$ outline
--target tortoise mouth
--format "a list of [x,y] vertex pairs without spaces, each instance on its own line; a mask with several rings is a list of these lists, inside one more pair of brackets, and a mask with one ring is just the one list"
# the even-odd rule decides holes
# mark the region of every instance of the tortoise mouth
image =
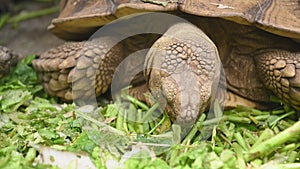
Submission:
[[191,91],[182,91],[180,99],[171,105],[168,104],[167,107],[172,107],[171,111],[174,111],[172,112],[166,112],[171,116],[173,116],[171,118],[174,123],[179,124],[186,127],[192,125],[197,122],[198,119],[203,112],[209,107],[209,103],[211,96],[205,92],[206,93],[201,93],[193,91],[189,90]]

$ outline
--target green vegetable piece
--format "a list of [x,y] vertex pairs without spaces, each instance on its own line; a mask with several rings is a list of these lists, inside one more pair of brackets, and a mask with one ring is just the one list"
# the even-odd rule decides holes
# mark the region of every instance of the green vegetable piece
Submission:
[[252,121],[248,118],[235,116],[236,115],[227,115],[225,119],[233,122],[239,123],[243,123],[250,124],[251,122]]
[[195,135],[198,130],[202,130],[201,129],[203,126],[204,121],[206,117],[205,113],[204,115],[203,113],[198,120],[193,126],[186,137],[184,139],[182,142],[182,144],[186,144],[193,139]]
[[246,142],[242,136],[239,132],[238,132],[234,134],[234,136],[236,139],[236,140],[239,144],[244,150],[248,150],[248,146],[247,146]]
[[25,162],[32,164],[37,154],[36,150],[34,148],[30,148],[27,153],[25,158]]
[[295,136],[300,137],[300,121],[299,121],[294,124],[294,125],[283,131],[273,137],[269,137],[269,138],[258,145],[254,147],[253,146],[245,156],[245,159],[248,161],[267,154],[274,151],[281,145],[285,143]]
[[255,143],[252,147],[253,148],[257,147],[259,145],[264,141],[274,136],[274,132],[270,129],[268,128],[266,129],[261,133],[259,137]]
[[246,169],[246,163],[243,156],[243,150],[241,146],[236,143],[233,143],[232,146],[237,155],[237,166],[241,169]]
[[298,157],[298,152],[294,151],[291,151],[288,155],[287,163],[294,163]]
[[0,93],[0,99],[1,109],[5,112],[13,112],[17,110],[17,109],[28,101],[30,101],[32,98],[33,97],[30,92],[25,90],[19,89],[15,90],[8,90],[4,92]]
[[227,150],[223,150],[220,156],[220,158],[223,162],[225,166],[226,165],[229,168],[236,168],[236,165],[235,167],[237,159],[236,158],[233,151],[226,149]]

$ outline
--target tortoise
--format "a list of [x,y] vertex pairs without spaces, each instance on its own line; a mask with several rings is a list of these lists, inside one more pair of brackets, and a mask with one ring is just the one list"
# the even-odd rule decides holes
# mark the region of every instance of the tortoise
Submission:
[[[247,1],[211,0],[186,0],[170,1],[160,0],[156,1],[130,0],[70,0],[61,2],[61,11],[59,17],[52,20],[49,30],[62,39],[73,41],[45,52],[32,62],[37,71],[46,91],[51,95],[59,97],[65,100],[70,100],[83,97],[87,97],[92,93],[85,89],[92,83],[95,87],[94,93],[98,95],[105,93],[108,89],[118,65],[124,59],[131,53],[144,48],[151,48],[143,58],[145,69],[142,82],[137,84],[132,90],[139,99],[146,99],[139,94],[149,91],[153,97],[162,104],[166,104],[165,110],[173,122],[181,124],[189,124],[194,122],[208,107],[212,98],[219,94],[214,87],[222,81],[221,64],[223,66],[227,84],[226,99],[225,104],[229,107],[233,107],[239,104],[255,107],[269,108],[274,105],[270,100],[270,96],[274,94],[284,102],[299,110],[300,105],[300,5],[298,0],[251,0]],[[84,41],[102,26],[121,17],[145,12],[162,12],[181,17],[189,22],[175,23],[169,26],[163,35],[140,35],[129,38],[108,49],[112,42],[113,37],[105,37],[100,40]]]
[[21,58],[21,55],[4,46],[1,46],[0,44],[0,65],[3,65],[0,68],[0,79],[9,73],[11,67],[15,66],[20,58]]

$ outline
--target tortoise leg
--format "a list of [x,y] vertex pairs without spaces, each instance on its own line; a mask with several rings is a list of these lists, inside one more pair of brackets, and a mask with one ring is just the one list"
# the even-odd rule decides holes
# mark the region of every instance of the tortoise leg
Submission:
[[146,83],[142,83],[144,84],[140,84],[136,85],[129,89],[129,95],[133,96],[135,98],[140,101],[145,102],[148,106],[152,106],[154,104],[153,99],[152,101],[150,97],[147,97],[152,94],[149,91]]
[[295,109],[300,110],[300,52],[292,52],[283,50],[275,49],[270,49],[266,50],[259,51],[254,58],[255,62],[258,72],[259,76],[266,87],[272,91],[281,99],[286,103],[292,105]]
[[224,104],[225,109],[230,109],[238,107],[236,106],[241,106],[255,108],[261,109],[266,110],[264,109],[270,108],[270,107],[262,103],[252,101],[248,99],[246,99],[228,90],[226,93],[226,98]]
[[221,65],[216,46],[200,29],[189,23],[177,23],[168,29],[166,33],[153,44],[146,57],[145,66],[145,74],[148,87],[153,97],[159,102],[162,107],[165,106],[165,110],[173,122],[183,125],[193,124],[209,105],[212,98],[215,94],[220,78],[220,65]]
[[96,39],[85,42],[68,42],[58,47],[52,49],[42,54],[32,63],[39,76],[39,78],[42,82],[46,92],[53,96],[59,97],[64,100],[83,99],[88,99],[91,97],[104,93],[108,89],[111,82],[114,71],[123,58],[122,52],[122,47],[119,43],[110,49],[110,46],[114,45],[114,41],[109,37],[104,37],[106,38]]

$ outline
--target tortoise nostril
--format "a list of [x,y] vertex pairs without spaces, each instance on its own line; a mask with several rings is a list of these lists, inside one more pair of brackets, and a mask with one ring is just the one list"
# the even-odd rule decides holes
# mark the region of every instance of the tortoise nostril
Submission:
[[192,111],[191,106],[188,106],[186,110],[186,114],[185,112],[186,116],[186,117],[190,117],[192,115]]
[[176,121],[179,123],[184,124],[193,124],[196,120],[196,119],[198,116],[199,111],[196,109],[194,109],[194,106],[188,105],[187,107],[183,108],[182,113],[178,114],[180,115],[178,116]]

